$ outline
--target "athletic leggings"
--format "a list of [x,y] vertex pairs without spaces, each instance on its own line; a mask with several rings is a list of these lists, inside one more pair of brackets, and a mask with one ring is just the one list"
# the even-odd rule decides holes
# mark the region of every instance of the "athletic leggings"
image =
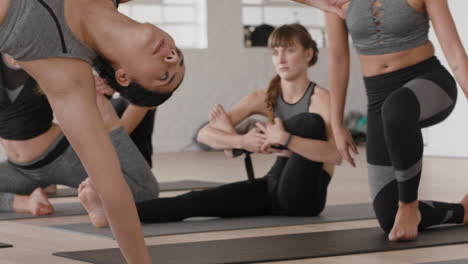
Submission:
[[[62,134],[49,148],[42,156],[33,161],[26,163],[15,163],[11,161],[0,162],[0,211],[13,211],[13,203],[15,194],[24,195],[28,195],[39,187],[45,187],[51,184],[60,184],[72,187],[77,188],[81,182],[85,180],[88,176],[78,157],[66,140]],[[159,193],[159,186],[151,170],[141,154],[122,127],[110,132],[110,137],[119,158],[123,174],[133,194],[135,201],[142,201],[157,198]]]
[[[257,216],[275,214],[294,216],[315,216],[321,213],[325,205],[328,185],[331,177],[323,170],[323,163],[315,162],[293,153],[291,157],[278,157],[272,168],[264,178],[233,183],[210,189],[199,191],[193,191],[176,197],[155,199],[136,204],[142,222],[167,222],[178,221],[192,217],[234,217]],[[311,139],[326,140],[326,133],[324,121],[319,115],[310,113],[301,113],[283,122],[287,131],[298,136]]]
[[[392,229],[397,211],[399,202],[410,203],[418,199],[418,189],[421,175],[423,155],[423,143],[421,128],[431,126],[440,122],[447,118],[454,108],[457,96],[457,90],[455,81],[449,73],[440,63],[435,56],[427,60],[412,66],[393,72],[371,77],[364,78],[368,97],[368,131],[367,154],[369,181],[373,204],[376,215],[383,230],[388,232]],[[419,228],[448,223],[463,223],[464,209],[462,205],[430,201],[420,201],[419,206],[422,218]]]
[[[152,167],[152,159],[153,151],[152,142],[152,138],[154,127],[155,118],[156,110],[149,110],[146,114],[143,119],[134,130],[130,135],[131,138],[134,143],[147,162],[150,167]],[[121,118],[124,113],[129,105],[128,101],[122,97],[121,97],[111,99],[111,103],[113,106],[118,116]]]

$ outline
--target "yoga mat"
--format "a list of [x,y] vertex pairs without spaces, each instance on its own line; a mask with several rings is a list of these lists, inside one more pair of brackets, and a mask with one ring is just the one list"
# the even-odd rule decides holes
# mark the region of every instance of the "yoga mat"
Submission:
[[[196,219],[170,223],[145,224],[142,226],[145,237],[170,235],[181,234],[205,232],[260,228],[286,226],[312,224],[346,221],[372,219],[375,217],[371,204],[351,204],[347,205],[335,205],[327,206],[321,216],[315,217],[300,217],[272,216],[250,217],[236,218]],[[77,224],[57,225],[50,227],[71,231],[106,237],[113,238],[112,231],[108,228],[96,228],[88,223]]]
[[457,260],[441,261],[437,262],[433,262],[419,263],[420,264],[466,264],[468,263],[468,259],[459,259]]
[[35,216],[31,214],[27,213],[2,212],[0,212],[0,220],[14,220],[23,219],[40,218],[59,217],[63,216],[67,216],[86,215],[87,213],[80,203],[62,203],[60,204],[52,204],[55,210],[54,214],[50,215],[42,216]]
[[[225,183],[222,183],[205,181],[193,180],[181,180],[183,181],[163,182],[160,183],[160,191],[164,192],[165,191],[179,191],[188,190],[205,189],[219,186]],[[73,197],[78,195],[76,189],[67,187],[68,188],[59,188],[56,194],[49,195],[50,198],[54,198]]]
[[12,246],[13,245],[5,244],[0,242],[0,248],[11,248]]
[[[400,250],[447,245],[459,244],[468,242],[468,226],[456,226],[456,227],[432,229],[421,232],[416,241],[391,243],[387,239],[387,235],[378,228],[372,228],[345,230],[260,237],[223,240],[151,246],[149,247],[154,263],[163,264],[206,264],[251,263],[281,261],[312,258],[326,257]],[[54,253],[54,255],[97,264],[104,264],[111,263],[115,264],[124,263],[123,257],[118,249],[104,249],[100,250],[66,252]]]

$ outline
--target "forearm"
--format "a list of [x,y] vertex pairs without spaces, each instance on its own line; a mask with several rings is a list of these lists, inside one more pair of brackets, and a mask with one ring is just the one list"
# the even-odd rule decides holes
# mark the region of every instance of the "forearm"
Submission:
[[329,65],[329,76],[330,90],[331,112],[331,122],[333,127],[335,127],[343,124],[345,106],[349,76],[349,56],[330,58]]
[[229,133],[213,128],[209,124],[202,128],[199,132],[197,136],[197,141],[201,143],[205,144],[215,149],[232,149],[236,148],[241,149],[242,147],[242,135],[235,133]]
[[120,177],[114,177],[112,186],[107,183],[104,186],[95,184],[97,191],[100,195],[101,200],[114,235],[127,260],[128,263],[152,263],[151,258],[150,260],[143,238],[142,240],[143,235],[132,195],[121,174]]
[[459,62],[452,66],[452,70],[454,74],[455,78],[463,91],[467,99],[468,99],[468,58],[464,60],[463,59]]
[[143,120],[150,109],[136,106],[132,105],[129,105],[123,114],[121,119],[122,121],[122,125],[127,133],[127,134],[131,134],[142,121]]
[[337,162],[337,158],[339,154],[336,148],[335,144],[329,141],[310,139],[304,138],[297,136],[293,135],[288,145],[288,149],[310,160],[318,162],[329,163],[333,164]]

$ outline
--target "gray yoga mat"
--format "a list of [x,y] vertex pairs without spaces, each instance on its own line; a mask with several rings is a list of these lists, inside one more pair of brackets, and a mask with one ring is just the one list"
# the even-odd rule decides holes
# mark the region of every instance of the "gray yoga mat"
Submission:
[[[142,226],[145,237],[206,232],[233,230],[272,227],[313,224],[346,221],[372,219],[375,217],[371,204],[351,204],[347,205],[335,205],[327,206],[321,216],[315,217],[297,217],[275,216],[248,217],[238,218],[225,218],[221,219],[217,218],[189,220],[179,222],[151,224],[145,224]],[[108,228],[96,228],[89,223],[79,224],[58,225],[50,227],[71,231],[106,237],[113,238],[112,231]]]
[[[155,263],[162,264],[206,264],[251,263],[268,262],[336,256],[400,250],[466,243],[468,242],[468,226],[432,229],[421,232],[416,241],[392,243],[387,240],[387,235],[378,228],[372,228],[345,230],[260,237],[199,242],[150,246],[150,253]],[[104,264],[111,263],[116,264],[125,263],[119,249],[105,249],[101,250],[83,251],[53,253],[54,255],[97,264]]]
[[[169,191],[179,191],[188,190],[205,189],[219,186],[225,183],[195,180],[181,180],[183,181],[163,182],[160,183],[160,189],[162,192]],[[68,188],[59,188],[56,194],[49,195],[50,198],[55,198],[72,197],[77,196],[77,189],[66,187]]]
[[466,264],[468,263],[468,259],[459,259],[457,260],[442,261],[436,262],[432,262],[418,263],[421,264]]
[[0,242],[0,248],[8,248],[12,247],[12,245],[6,244]]
[[23,219],[40,218],[59,217],[63,216],[67,216],[86,215],[87,213],[83,206],[79,203],[63,203],[59,204],[53,204],[55,210],[54,214],[50,215],[42,216],[33,216],[32,214],[26,213],[1,212],[0,213],[0,220],[14,220]]

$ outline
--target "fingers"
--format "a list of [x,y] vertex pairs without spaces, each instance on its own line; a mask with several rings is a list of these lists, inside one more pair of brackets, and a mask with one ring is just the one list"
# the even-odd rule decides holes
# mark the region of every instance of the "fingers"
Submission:
[[266,133],[266,129],[267,130],[265,126],[262,124],[257,122],[256,125],[256,126],[262,133]]
[[345,145],[347,146],[343,149],[340,149],[340,152],[343,158],[347,161],[354,167],[356,167],[355,162],[352,156],[350,155],[348,147],[349,147],[349,145]]
[[333,13],[337,15],[344,20],[345,18],[345,14],[343,10],[339,7],[336,7],[332,6],[334,7],[330,7],[326,10],[329,12]]

